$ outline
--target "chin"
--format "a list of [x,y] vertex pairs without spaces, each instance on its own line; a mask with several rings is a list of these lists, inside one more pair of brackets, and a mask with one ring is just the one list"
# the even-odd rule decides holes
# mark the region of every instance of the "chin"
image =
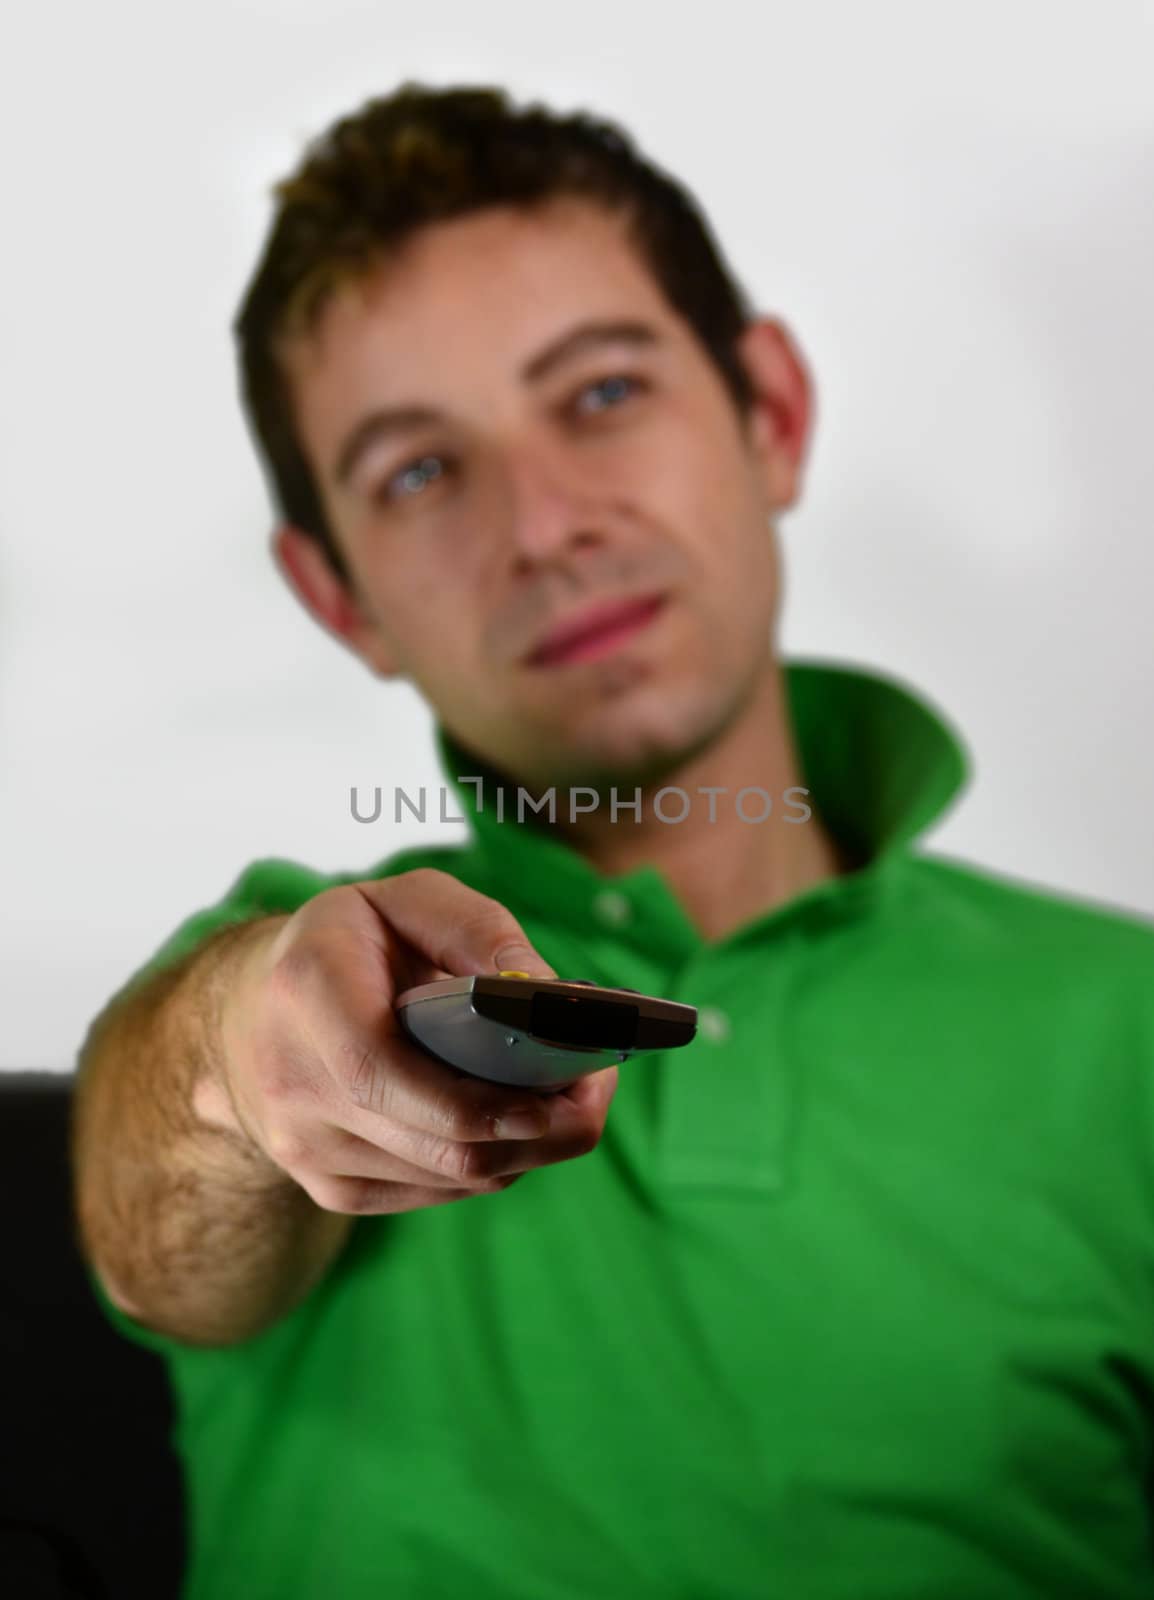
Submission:
[[575,722],[551,723],[536,749],[551,751],[550,768],[561,775],[548,780],[561,785],[595,784],[644,787],[675,770],[712,742],[725,721],[724,708],[717,705],[716,696],[658,693],[655,687],[652,693],[631,697],[629,702],[591,708]]

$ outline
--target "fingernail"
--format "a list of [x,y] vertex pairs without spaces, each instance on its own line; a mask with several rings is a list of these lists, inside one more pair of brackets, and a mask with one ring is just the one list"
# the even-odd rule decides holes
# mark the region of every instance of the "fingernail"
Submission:
[[528,947],[515,945],[505,947],[495,956],[495,966],[497,971],[519,970],[530,972],[534,966],[542,965],[542,958]]
[[549,1120],[544,1111],[529,1107],[518,1107],[501,1115],[495,1124],[497,1137],[511,1139],[532,1139],[541,1137],[548,1131]]

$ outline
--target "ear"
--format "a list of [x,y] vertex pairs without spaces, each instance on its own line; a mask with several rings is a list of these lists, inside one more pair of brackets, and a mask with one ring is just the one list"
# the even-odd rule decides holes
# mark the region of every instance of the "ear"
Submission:
[[291,524],[283,523],[273,530],[270,546],[274,562],[303,607],[322,628],[365,662],[378,676],[388,677],[400,675],[400,667],[376,623],[367,612],[355,594],[333,569],[319,542]]
[[813,387],[804,361],[788,329],[778,318],[764,317],[750,323],[738,340],[738,352],[751,379],[754,395],[747,436],[761,460],[769,507],[773,513],[794,505],[800,493],[805,456],[812,430],[814,401]]

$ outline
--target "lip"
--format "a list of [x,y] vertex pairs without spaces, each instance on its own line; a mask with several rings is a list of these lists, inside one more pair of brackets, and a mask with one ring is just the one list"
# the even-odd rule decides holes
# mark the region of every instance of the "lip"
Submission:
[[663,609],[667,597],[663,594],[650,594],[601,604],[565,620],[552,630],[525,658],[528,666],[552,666],[608,652],[641,629]]

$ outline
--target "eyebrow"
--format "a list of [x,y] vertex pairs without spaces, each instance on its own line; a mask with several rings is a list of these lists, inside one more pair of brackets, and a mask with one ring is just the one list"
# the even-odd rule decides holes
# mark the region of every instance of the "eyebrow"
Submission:
[[[591,348],[610,343],[628,344],[637,347],[656,347],[663,339],[654,325],[634,319],[585,321],[567,331],[522,365],[518,375],[525,384],[537,384],[558,366]],[[375,409],[358,421],[344,441],[335,459],[333,474],[336,485],[346,485],[365,449],[383,438],[410,432],[417,428],[446,420],[444,412],[430,406],[411,404]]]

